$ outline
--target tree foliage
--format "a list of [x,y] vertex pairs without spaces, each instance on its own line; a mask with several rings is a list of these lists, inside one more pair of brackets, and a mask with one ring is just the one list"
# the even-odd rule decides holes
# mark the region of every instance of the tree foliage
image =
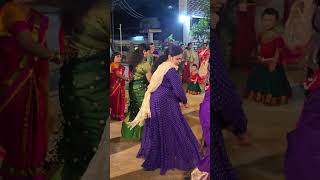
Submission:
[[[209,7],[207,3],[200,3],[201,9],[202,9],[204,13],[204,17],[200,19],[199,20],[199,21],[193,24],[191,30],[191,35],[193,38],[195,40],[199,42],[203,42],[209,39],[210,35],[210,23],[209,25],[210,19],[210,4]],[[200,1],[203,2],[205,1]]]

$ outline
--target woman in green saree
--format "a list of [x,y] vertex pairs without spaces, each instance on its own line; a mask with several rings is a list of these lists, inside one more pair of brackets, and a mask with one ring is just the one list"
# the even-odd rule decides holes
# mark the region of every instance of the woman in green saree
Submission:
[[60,101],[64,119],[64,133],[63,138],[59,144],[59,154],[62,159],[64,164],[62,174],[62,180],[78,180],[82,177],[98,148],[103,132],[106,128],[109,111],[109,78],[107,75],[107,60],[109,56],[109,15],[107,4],[104,0],[93,0],[89,1],[83,0],[78,0],[76,6],[74,2],[68,1],[70,4],[65,5],[64,13],[62,19],[65,37],[65,62],[61,70],[60,89]]
[[132,74],[132,80],[129,84],[129,92],[130,104],[128,108],[128,113],[126,118],[122,125],[121,133],[123,138],[130,139],[141,140],[143,127],[137,126],[131,130],[128,126],[128,122],[133,121],[139,111],[143,101],[145,93],[147,89],[148,82],[150,81],[152,75],[151,70],[151,66],[147,59],[150,53],[149,47],[145,44],[141,44],[134,54],[130,60],[130,70]]

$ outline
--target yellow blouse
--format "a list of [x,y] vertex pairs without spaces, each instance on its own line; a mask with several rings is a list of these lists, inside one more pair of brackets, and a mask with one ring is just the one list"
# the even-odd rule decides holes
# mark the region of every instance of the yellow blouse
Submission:
[[112,62],[110,65],[110,73],[113,73],[114,69],[118,69],[120,65],[121,64],[117,63]]
[[9,35],[9,28],[17,22],[22,21],[27,21],[27,16],[28,12],[26,10],[22,5],[16,3],[8,2],[10,3],[6,3],[2,8],[0,12],[0,35]]

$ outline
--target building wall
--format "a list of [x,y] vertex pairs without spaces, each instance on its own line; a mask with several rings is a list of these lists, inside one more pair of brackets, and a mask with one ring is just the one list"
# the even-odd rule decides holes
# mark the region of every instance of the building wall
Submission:
[[[59,9],[45,6],[35,6],[34,8],[45,15],[49,17],[49,25],[46,37],[47,41],[48,48],[54,51],[59,51],[59,35],[60,27],[61,23],[59,15]],[[49,82],[49,86],[50,90],[54,91],[58,90],[59,74],[59,70],[60,66],[53,63],[50,63],[49,70],[50,68]]]

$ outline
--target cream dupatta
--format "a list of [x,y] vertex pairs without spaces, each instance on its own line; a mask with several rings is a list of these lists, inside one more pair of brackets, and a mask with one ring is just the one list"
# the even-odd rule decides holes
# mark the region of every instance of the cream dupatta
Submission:
[[313,0],[298,0],[293,3],[293,4],[290,11],[290,14],[287,21],[285,25],[284,35],[283,35],[286,45],[291,49],[293,49],[297,47],[304,47],[307,45],[311,38],[313,32],[312,25],[311,21],[315,10],[315,7],[313,3]]
[[174,68],[177,70],[178,70],[178,66],[169,61],[166,61],[161,64],[154,73],[151,78],[150,83],[144,97],[142,105],[137,115],[134,120],[128,123],[131,130],[132,129],[138,125],[142,126],[144,123],[145,119],[149,118],[151,117],[150,102],[150,98],[152,93],[156,91],[161,84],[165,75],[170,69]]

